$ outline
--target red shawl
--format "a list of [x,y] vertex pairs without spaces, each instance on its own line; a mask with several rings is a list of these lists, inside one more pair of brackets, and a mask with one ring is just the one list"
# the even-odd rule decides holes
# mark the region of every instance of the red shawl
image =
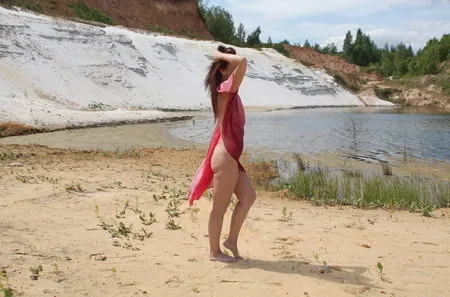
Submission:
[[245,171],[239,160],[240,157],[243,151],[244,137],[245,115],[244,108],[240,97],[237,92],[232,94],[230,91],[233,81],[233,75],[231,75],[229,79],[221,83],[217,90],[220,93],[230,93],[222,123],[222,128],[219,123],[217,123],[214,130],[205,159],[204,159],[194,176],[191,184],[189,196],[189,205],[192,206],[195,200],[198,200],[207,189],[212,187],[213,171],[211,167],[211,160],[215,147],[222,136],[225,147],[230,155],[238,162],[239,170]]

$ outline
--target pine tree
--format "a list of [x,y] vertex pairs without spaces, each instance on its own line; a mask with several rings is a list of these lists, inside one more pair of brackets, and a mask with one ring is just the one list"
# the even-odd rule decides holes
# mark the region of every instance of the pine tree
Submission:
[[238,28],[236,36],[238,41],[238,44],[241,46],[245,45],[246,33],[246,31],[244,26],[241,22]]
[[304,45],[304,47],[310,48],[311,46],[308,40],[309,39],[306,39]]
[[314,46],[314,48],[317,52],[321,52],[321,48],[319,44],[316,43]]
[[353,37],[350,30],[346,33],[346,34],[343,47],[344,55],[349,58],[351,58],[351,56],[353,45]]

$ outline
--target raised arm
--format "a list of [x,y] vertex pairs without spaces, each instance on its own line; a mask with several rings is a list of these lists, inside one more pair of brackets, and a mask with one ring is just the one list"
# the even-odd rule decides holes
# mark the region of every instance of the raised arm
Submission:
[[237,92],[244,78],[247,68],[247,62],[246,58],[241,56],[230,54],[220,52],[216,52],[214,56],[214,60],[218,61],[219,60],[223,60],[227,62],[234,68],[233,73],[234,77],[233,79],[233,83],[230,90],[231,93]]

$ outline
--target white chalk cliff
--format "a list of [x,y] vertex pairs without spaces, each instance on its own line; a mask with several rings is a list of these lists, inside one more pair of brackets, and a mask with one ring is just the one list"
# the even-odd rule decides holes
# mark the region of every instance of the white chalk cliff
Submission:
[[[166,109],[200,109],[209,108],[209,98],[203,87],[203,80],[213,52],[219,43],[208,41],[198,41],[166,36],[145,32],[134,31],[119,27],[99,27],[17,10],[0,9],[0,121],[14,121],[29,124],[36,127],[64,127],[128,121],[141,121],[181,115],[160,111]],[[238,47],[239,54],[246,56],[249,62],[248,72],[240,92],[244,105],[254,107],[285,108],[307,106],[358,106],[365,105],[356,96],[338,86],[331,77],[319,70],[313,70],[270,49],[258,50]]]

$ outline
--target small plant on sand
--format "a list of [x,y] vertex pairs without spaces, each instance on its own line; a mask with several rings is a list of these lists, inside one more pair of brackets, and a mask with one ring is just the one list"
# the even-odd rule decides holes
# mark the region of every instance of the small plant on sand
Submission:
[[383,280],[384,280],[383,277],[383,268],[384,268],[381,262],[378,262],[377,264],[377,268],[380,275],[380,279]]
[[142,212],[139,208],[139,202],[137,197],[136,199],[135,208],[131,210],[136,214],[142,214]]
[[7,288],[7,285],[3,283],[4,282],[6,283],[8,280],[7,273],[5,269],[1,269],[3,270],[0,270],[0,293],[2,293],[3,292],[5,297],[13,297],[13,293],[11,289]]
[[170,230],[176,230],[181,229],[181,228],[180,224],[175,222],[174,219],[175,217],[179,217],[181,213],[179,209],[180,206],[182,202],[181,200],[173,199],[169,201],[169,202],[166,209],[166,213],[168,214],[169,221],[166,223],[166,228]]
[[150,238],[153,234],[152,232],[148,232],[143,228],[141,228],[140,232],[133,233],[133,239],[140,240],[140,241],[144,241],[146,239]]
[[173,199],[183,197],[187,194],[182,190],[181,190],[174,188],[170,188],[166,185],[165,185],[163,190],[162,190],[161,194],[153,194],[153,199],[156,201],[162,200]]
[[37,267],[30,267],[30,272],[33,274],[30,276],[32,280],[37,280],[39,277],[40,272],[44,271],[43,270],[43,269],[42,265],[38,265]]
[[132,225],[130,225],[127,227],[123,222],[119,222],[119,225],[117,227],[117,233],[124,237],[128,238],[129,236],[132,232]]
[[32,177],[26,176],[17,175],[16,178],[16,180],[20,181],[20,182],[25,184],[26,183],[31,183]]
[[104,222],[101,222],[100,226],[105,230],[109,232],[113,238],[119,238],[123,237],[128,238],[129,236],[132,232],[132,227],[131,223],[128,227],[122,222],[119,222],[119,224],[115,223],[115,226],[111,225],[113,224],[108,224]]
[[65,190],[70,193],[77,192],[75,193],[80,193],[85,192],[85,188],[84,190],[83,187],[79,184],[71,183],[73,184],[67,185],[66,186]]
[[291,211],[289,212],[287,207],[286,206],[282,208],[282,212],[281,221],[291,221],[293,218],[293,212]]
[[434,207],[430,204],[428,205],[426,205],[422,210],[422,216],[427,217],[433,217],[432,211],[433,213]]
[[113,277],[116,278],[117,276],[117,268],[115,267],[114,266],[111,270]]
[[173,199],[171,200],[170,200],[167,206],[166,210],[165,210],[169,217],[173,218],[174,217],[179,217],[181,213],[179,209],[179,208],[182,203],[182,201],[181,200]]
[[129,200],[126,200],[125,203],[124,208],[119,212],[121,213],[116,214],[115,217],[118,218],[124,218],[126,213],[126,211],[129,207]]
[[173,218],[169,218],[168,222],[166,224],[166,228],[169,230],[177,230],[181,229],[180,223],[176,223]]
[[59,275],[61,272],[59,269],[58,265],[55,263],[53,265],[53,269],[54,271],[53,272],[57,275]]
[[156,222],[156,217],[155,213],[149,212],[148,218],[147,218],[145,213],[140,214],[139,218],[144,225],[149,226]]

